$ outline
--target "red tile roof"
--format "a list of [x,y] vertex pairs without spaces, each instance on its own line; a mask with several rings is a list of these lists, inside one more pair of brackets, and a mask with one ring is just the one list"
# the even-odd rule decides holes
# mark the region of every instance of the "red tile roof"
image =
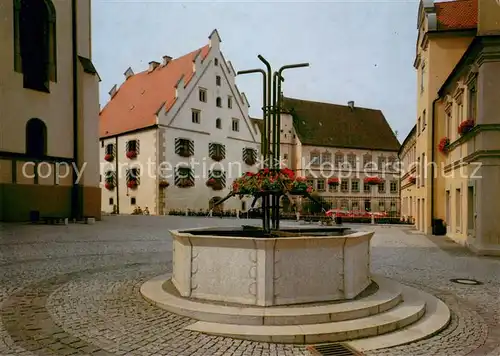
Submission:
[[100,137],[106,137],[150,126],[156,124],[156,114],[164,104],[167,111],[171,108],[175,101],[176,85],[183,75],[185,86],[187,86],[194,74],[193,67],[193,62],[199,52],[203,61],[211,48],[207,45],[202,48],[170,61],[166,66],[160,65],[153,72],[144,71],[129,77],[120,87],[115,95],[100,112]]
[[436,14],[438,25],[438,30],[451,30],[470,29],[474,29],[477,27],[478,17],[478,0],[456,0],[452,1],[435,3]]

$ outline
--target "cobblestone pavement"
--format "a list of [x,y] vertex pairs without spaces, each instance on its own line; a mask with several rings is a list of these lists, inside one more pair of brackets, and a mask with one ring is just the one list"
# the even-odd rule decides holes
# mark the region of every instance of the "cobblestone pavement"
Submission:
[[[168,313],[145,302],[140,296],[139,287],[147,279],[171,270],[171,240],[168,229],[204,226],[228,226],[236,224],[237,220],[175,217],[128,216],[124,217],[105,217],[104,221],[91,225],[47,226],[16,225],[6,224],[0,225],[0,356],[15,355],[135,355],[139,356],[160,355],[253,355],[308,355],[301,346],[259,343],[208,336],[183,329],[194,320]],[[372,251],[372,269],[376,272],[432,293],[447,303],[452,311],[452,320],[445,330],[429,339],[395,348],[367,352],[368,355],[481,355],[500,356],[500,259],[473,256],[462,248],[441,239],[433,239],[409,233],[409,229],[393,227],[376,227]],[[450,278],[475,278],[484,283],[478,286],[466,286],[450,282]],[[374,229],[370,225],[362,229]]]

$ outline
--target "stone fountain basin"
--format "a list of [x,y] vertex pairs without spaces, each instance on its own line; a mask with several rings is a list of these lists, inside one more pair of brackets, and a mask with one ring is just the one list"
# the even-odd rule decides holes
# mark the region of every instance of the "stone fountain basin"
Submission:
[[281,305],[353,299],[362,292],[371,284],[370,273],[370,241],[374,232],[357,232],[344,228],[292,229],[282,229],[281,232],[288,237],[260,237],[258,231],[252,233],[245,229],[202,228],[177,231],[170,231],[173,237],[173,267],[172,282],[181,296],[212,301],[262,306]]

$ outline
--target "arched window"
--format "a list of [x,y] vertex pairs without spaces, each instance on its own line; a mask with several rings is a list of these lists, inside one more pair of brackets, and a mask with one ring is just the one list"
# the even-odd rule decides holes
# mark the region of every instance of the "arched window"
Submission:
[[218,107],[222,107],[222,101],[220,97],[217,97],[216,100],[216,106]]
[[14,0],[14,36],[15,70],[24,74],[24,87],[35,90],[49,92],[49,80],[56,82],[56,15],[55,8],[51,0]]
[[216,128],[218,129],[222,129],[221,119],[219,118],[217,118],[216,121]]
[[26,125],[26,154],[33,157],[41,157],[46,155],[47,149],[47,131],[45,123],[41,119],[33,118],[28,121]]

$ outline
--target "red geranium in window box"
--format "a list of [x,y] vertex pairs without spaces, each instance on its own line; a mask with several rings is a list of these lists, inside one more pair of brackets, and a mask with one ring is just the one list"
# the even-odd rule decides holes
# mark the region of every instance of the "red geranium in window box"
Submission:
[[135,151],[128,151],[126,154],[127,158],[132,159],[137,157],[137,152]]
[[475,125],[475,121],[471,119],[461,122],[458,128],[458,132],[460,135],[464,135],[469,132],[473,129]]
[[450,144],[450,139],[447,137],[443,137],[440,141],[438,147],[438,149],[440,152],[445,154],[448,153]]
[[114,184],[112,183],[105,183],[105,188],[108,190],[113,190],[114,188]]
[[114,158],[114,155],[112,154],[106,154],[104,158],[106,160],[104,161],[111,162],[112,162]]
[[340,182],[339,178],[335,177],[333,177],[328,179],[327,184],[330,186],[337,186],[341,183]]
[[137,188],[138,184],[136,180],[130,180],[129,182],[128,180],[127,187],[131,189]]
[[364,184],[371,185],[376,185],[380,184],[384,182],[384,180],[378,177],[366,177],[364,180]]

